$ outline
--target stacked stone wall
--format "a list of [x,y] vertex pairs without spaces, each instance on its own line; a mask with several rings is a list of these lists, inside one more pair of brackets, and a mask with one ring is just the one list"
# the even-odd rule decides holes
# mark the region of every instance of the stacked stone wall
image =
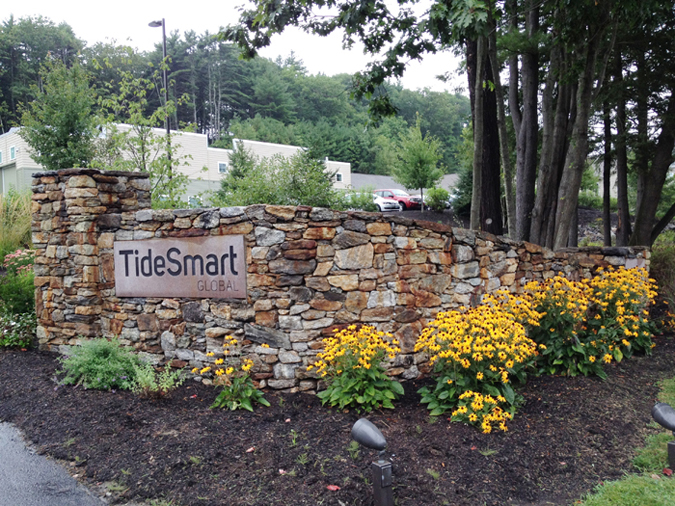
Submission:
[[[253,376],[260,385],[278,389],[315,390],[318,380],[305,370],[322,347],[320,339],[349,324],[369,324],[394,334],[401,342],[402,354],[390,365],[389,374],[407,379],[419,376],[425,357],[413,353],[415,340],[426,323],[440,311],[480,302],[482,294],[504,288],[515,292],[528,280],[549,278],[559,273],[574,279],[590,277],[599,266],[649,267],[649,250],[642,248],[587,248],[552,251],[533,244],[390,214],[336,211],[320,208],[265,205],[223,208],[167,210],[150,210],[150,183],[146,174],[71,169],[33,175],[33,241],[36,251],[35,278],[39,347],[64,351],[63,347],[78,344],[83,337],[116,336],[150,360],[180,366],[202,366],[220,357],[224,335],[231,334],[243,340],[245,353],[254,360]],[[245,237],[248,299],[134,298],[116,298],[113,246],[118,241],[236,234]]]

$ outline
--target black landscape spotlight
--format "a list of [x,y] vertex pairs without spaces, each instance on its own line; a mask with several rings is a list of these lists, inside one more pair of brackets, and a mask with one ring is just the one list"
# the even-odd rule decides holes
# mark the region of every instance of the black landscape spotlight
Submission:
[[[673,432],[674,437],[675,435],[675,410],[668,403],[658,403],[653,406],[651,414],[654,420],[663,427]],[[668,444],[668,454],[669,466],[671,470],[675,470],[675,441],[670,441]]]
[[361,445],[371,449],[378,450],[378,460],[371,463],[371,468],[373,476],[374,506],[393,506],[392,479],[392,463],[384,459],[385,449],[387,444],[385,438],[377,427],[365,418],[360,418],[354,425],[351,432],[352,438]]

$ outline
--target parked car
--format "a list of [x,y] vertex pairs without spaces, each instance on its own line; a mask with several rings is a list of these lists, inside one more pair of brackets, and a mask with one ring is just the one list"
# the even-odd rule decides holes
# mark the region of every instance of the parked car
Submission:
[[398,202],[399,208],[401,211],[410,210],[421,209],[422,199],[418,196],[412,196],[403,190],[395,189],[382,189],[374,191],[374,194],[381,197],[393,199]]
[[391,211],[399,211],[400,207],[399,202],[393,199],[389,198],[382,197],[373,193],[373,201],[377,207],[380,212]]

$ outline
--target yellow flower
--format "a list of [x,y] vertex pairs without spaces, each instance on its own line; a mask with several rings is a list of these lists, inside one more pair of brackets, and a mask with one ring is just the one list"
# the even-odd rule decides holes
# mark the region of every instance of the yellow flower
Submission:
[[224,363],[224,359],[220,358],[218,359],[216,359],[214,363],[216,364],[214,365],[220,365]]
[[231,366],[226,369],[225,374],[230,375],[233,373],[234,369],[234,367],[231,367]]
[[223,375],[224,373],[223,369],[220,369],[220,368],[215,371],[215,373],[218,377],[219,376]]
[[199,370],[199,368],[197,367],[195,367],[190,371],[194,374],[196,374]]
[[484,377],[484,376],[482,372],[478,372],[476,376],[477,381],[478,380],[482,380]]
[[267,343],[263,343],[262,345],[261,343],[261,347],[264,348],[269,348],[269,345]]
[[205,367],[199,371],[200,374],[204,374],[212,369],[210,368],[212,367],[208,366],[206,367]]
[[209,352],[205,354],[207,355],[205,356],[210,357],[214,356],[214,352]]
[[589,356],[589,360],[592,364],[593,363],[596,361],[596,357],[594,356]]
[[604,362],[609,363],[611,362],[612,358],[612,356],[608,354],[605,354],[603,358]]
[[478,418],[476,414],[475,413],[471,413],[469,416],[469,421],[474,422],[476,422]]

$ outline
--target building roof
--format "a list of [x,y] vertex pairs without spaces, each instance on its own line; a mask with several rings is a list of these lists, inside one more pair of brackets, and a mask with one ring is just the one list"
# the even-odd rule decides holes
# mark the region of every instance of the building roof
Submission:
[[[367,174],[356,173],[352,172],[351,177],[352,187],[357,190],[368,187],[372,187],[372,189],[398,189],[407,190],[404,186],[395,182],[391,176]],[[437,187],[443,188],[449,191],[455,187],[456,187],[458,180],[458,174],[445,174]],[[410,189],[411,191],[415,192],[420,189]]]

